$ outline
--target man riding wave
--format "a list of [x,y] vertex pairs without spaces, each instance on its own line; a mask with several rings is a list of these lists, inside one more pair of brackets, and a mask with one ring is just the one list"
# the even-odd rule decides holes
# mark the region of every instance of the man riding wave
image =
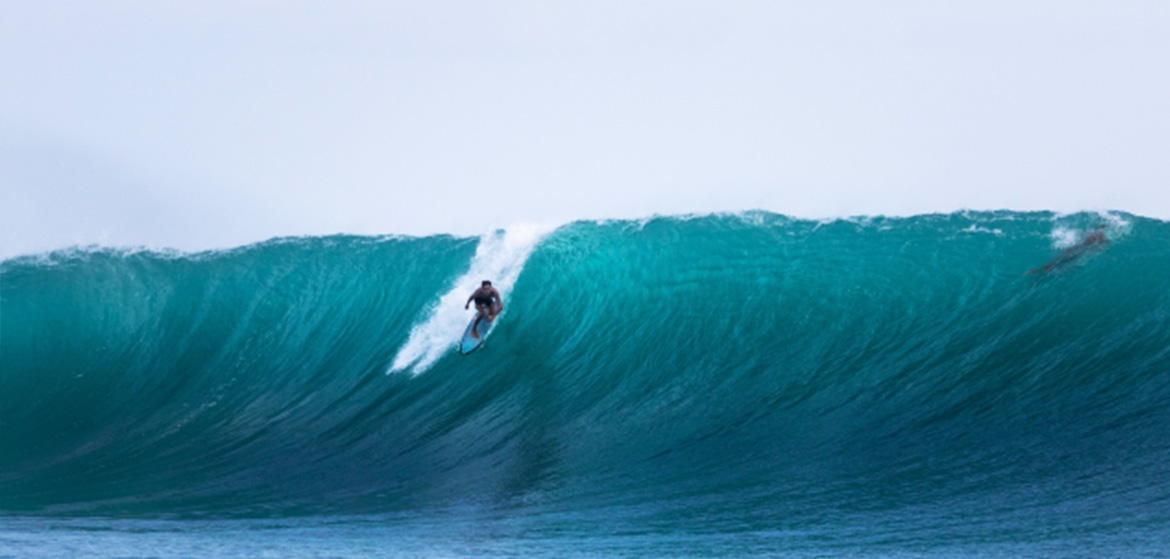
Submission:
[[[494,288],[489,280],[484,280],[479,288],[474,291],[465,304],[465,309],[469,308],[470,304],[474,300],[477,310],[490,324],[494,319],[502,310],[502,300],[498,291]],[[472,329],[472,335],[476,338],[480,338],[477,330],[479,322],[478,319]]]

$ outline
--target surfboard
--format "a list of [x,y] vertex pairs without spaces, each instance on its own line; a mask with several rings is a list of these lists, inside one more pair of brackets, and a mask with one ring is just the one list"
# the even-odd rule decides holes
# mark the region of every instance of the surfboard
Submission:
[[[459,350],[461,354],[466,355],[480,348],[483,344],[493,324],[488,322],[478,311],[475,316],[468,325],[460,341]],[[479,325],[475,330],[479,337],[472,336],[472,331],[476,324],[479,320]]]

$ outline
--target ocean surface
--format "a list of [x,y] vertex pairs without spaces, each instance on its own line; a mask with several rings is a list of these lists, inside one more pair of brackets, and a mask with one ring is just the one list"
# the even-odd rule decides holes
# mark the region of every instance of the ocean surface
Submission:
[[[0,262],[0,557],[972,557],[1170,557],[1170,223],[1123,213],[1017,213],[1004,211],[812,221],[763,212],[573,223],[554,228],[514,227],[476,238],[339,236],[278,239],[228,250],[193,253],[85,246]],[[472,313],[462,306],[480,279],[492,279],[504,296],[504,311],[482,350],[462,357],[454,347]],[[1109,242],[1089,242],[1099,229]]]

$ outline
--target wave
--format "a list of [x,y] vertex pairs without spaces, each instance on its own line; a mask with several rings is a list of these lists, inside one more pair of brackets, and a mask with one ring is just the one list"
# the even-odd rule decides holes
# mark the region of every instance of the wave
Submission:
[[[226,251],[191,254],[89,249],[10,259],[0,267],[0,511],[27,514],[177,514],[238,515],[348,513],[486,504],[550,511],[703,509],[713,527],[760,517],[810,519],[859,511],[901,511],[959,502],[962,510],[1027,517],[1040,510],[1083,519],[1140,518],[1169,525],[1170,486],[1170,224],[1133,215],[988,212],[814,221],[751,213],[572,223],[555,229],[511,229],[476,238],[327,237],[282,239]],[[453,346],[471,314],[460,305],[479,279],[493,279],[504,295],[506,310],[483,351],[460,356]],[[1101,224],[1110,242],[1072,253]]]

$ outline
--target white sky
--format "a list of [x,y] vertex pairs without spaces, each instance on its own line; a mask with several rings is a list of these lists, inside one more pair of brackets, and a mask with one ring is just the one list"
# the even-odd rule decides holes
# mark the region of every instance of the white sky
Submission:
[[239,244],[278,235],[346,233],[471,234],[514,223],[760,208],[792,215],[903,214],[961,209],[1117,209],[1170,218],[1170,1],[1059,1],[551,2],[77,1],[3,0],[0,10],[0,257],[80,243],[206,248]]

